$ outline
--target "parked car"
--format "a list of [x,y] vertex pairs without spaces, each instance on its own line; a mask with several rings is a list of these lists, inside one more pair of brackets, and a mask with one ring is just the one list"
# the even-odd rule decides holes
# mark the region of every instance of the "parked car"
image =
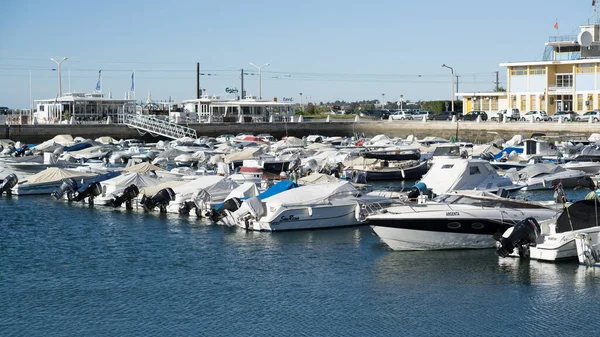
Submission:
[[492,120],[495,120],[501,117],[499,116],[501,115],[503,119],[506,115],[509,121],[510,120],[518,121],[521,119],[521,115],[519,109],[517,108],[513,108],[509,109],[505,109],[499,110]]
[[432,111],[424,110],[417,110],[412,112],[413,116],[413,119],[420,120],[422,120],[424,115],[425,116],[429,119],[429,116],[433,114],[433,112]]
[[592,118],[594,122],[598,122],[600,119],[600,111],[589,111],[587,112],[586,112],[582,115],[576,116],[576,121],[581,121],[588,122],[590,118]]
[[560,118],[563,122],[568,121],[575,121],[578,116],[579,116],[576,112],[572,111],[559,111],[552,115],[551,117],[552,121],[558,121]]
[[533,120],[538,122],[541,121],[551,121],[551,117],[544,111],[540,111],[532,110],[533,111],[529,111],[526,113],[521,117],[521,121],[529,121]]
[[432,114],[428,116],[428,119],[431,120],[451,120],[453,116],[457,115],[457,119],[460,119],[461,115],[459,112],[448,111],[444,111],[439,114]]
[[462,116],[461,120],[472,121],[473,121],[477,120],[477,117],[480,116],[482,121],[486,121],[488,118],[488,116],[486,112],[484,111],[472,111]]
[[414,115],[407,110],[394,110],[396,111],[392,111],[389,116],[389,119],[396,120],[413,120],[414,116]]

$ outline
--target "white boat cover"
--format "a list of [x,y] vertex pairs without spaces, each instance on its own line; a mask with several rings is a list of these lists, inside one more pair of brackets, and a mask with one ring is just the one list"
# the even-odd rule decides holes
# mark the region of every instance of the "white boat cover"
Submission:
[[97,174],[80,172],[78,171],[69,170],[53,167],[54,168],[49,168],[38,173],[30,176],[25,180],[21,183],[37,184],[53,182],[59,181],[70,178],[78,179],[82,178],[85,179],[89,179],[97,176]]
[[230,163],[234,161],[242,161],[246,159],[251,159],[263,152],[262,151],[262,148],[258,147],[253,147],[245,149],[243,151],[232,153],[225,156],[224,159],[226,163]]
[[206,188],[202,188],[198,191],[197,195],[201,200],[205,200],[220,201],[225,200],[229,193],[233,190],[239,187],[239,184],[229,179],[222,179],[216,183],[212,185],[207,186]]
[[315,151],[319,150],[323,150],[334,149],[334,147],[333,146],[329,144],[317,143],[313,143],[307,146],[308,151],[309,150],[315,150]]
[[104,155],[110,151],[110,148],[109,148],[105,146],[93,146],[81,150],[69,152],[68,154],[75,158],[79,159],[80,158],[92,158]]
[[355,195],[359,191],[351,184],[342,180],[341,182],[301,186],[300,187],[285,191],[262,200],[270,207],[305,205],[314,205],[327,204],[330,198],[334,196]]
[[62,148],[63,146],[53,140],[48,140],[46,141],[41,143],[35,146],[34,149],[41,151],[48,152],[52,152],[58,148]]
[[379,134],[370,139],[372,143],[380,141],[386,141],[386,142],[390,140],[391,139],[387,136],[383,134]]
[[298,181],[299,185],[308,185],[315,184],[332,183],[337,182],[340,180],[339,179],[333,176],[325,174],[315,172],[305,177],[300,178]]
[[256,184],[252,183],[243,183],[243,184],[239,186],[230,192],[225,199],[226,200],[233,198],[247,198],[251,197],[256,196],[260,193],[259,192],[256,186]]
[[142,162],[142,163],[134,165],[128,167],[123,170],[125,172],[132,172],[143,173],[147,174],[148,172],[155,171],[167,171],[163,169],[148,162]]
[[149,196],[153,196],[159,191],[165,188],[172,188],[172,189],[182,185],[186,183],[186,181],[176,180],[172,180],[170,181],[166,181],[159,184],[153,186],[149,186],[145,188],[140,190],[140,197],[143,195]]
[[106,145],[111,144],[117,144],[118,142],[117,140],[109,136],[103,136],[95,139],[95,142],[101,143]]
[[188,153],[174,148],[169,148],[171,149],[167,149],[161,152],[157,155],[157,158],[166,158],[170,160],[172,160],[178,156],[183,154],[187,154]]
[[494,155],[502,151],[500,149],[490,144],[483,144],[481,145],[475,145],[472,150],[472,154],[470,154],[474,157],[478,157],[485,153],[491,153]]
[[163,180],[159,179],[135,172],[130,172],[101,182],[101,185],[110,185],[115,187],[115,189],[123,188],[127,187],[132,184],[134,184],[140,189],[144,187],[157,185],[163,182]]
[[15,143],[15,142],[9,139],[0,139],[0,146],[6,147],[10,145],[14,145]]
[[63,145],[63,146],[72,144],[74,141],[73,137],[70,135],[58,135],[54,137],[50,140],[52,141],[59,144]]
[[513,147],[518,145],[522,143],[524,139],[525,138],[521,135],[514,135],[510,140],[505,143],[505,147]]
[[[192,194],[197,191],[201,189],[207,189],[225,179],[223,176],[214,176],[205,176],[186,182],[186,183],[173,188],[173,191],[177,194]],[[235,187],[239,186],[236,183]]]

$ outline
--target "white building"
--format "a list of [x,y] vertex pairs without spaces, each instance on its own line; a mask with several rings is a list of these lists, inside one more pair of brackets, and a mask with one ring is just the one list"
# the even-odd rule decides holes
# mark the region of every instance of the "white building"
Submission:
[[38,123],[46,124],[57,123],[73,118],[75,122],[96,121],[103,121],[110,117],[116,122],[119,114],[124,113],[135,113],[135,100],[106,98],[100,93],[66,93],[64,96],[53,99],[41,100],[35,100],[36,108],[34,115]]
[[171,112],[170,117],[172,121],[179,122],[191,121],[192,122],[207,122],[211,116],[213,122],[238,122],[242,115],[244,122],[268,122],[271,116],[276,120],[280,118],[292,116],[293,112],[291,103],[284,103],[273,101],[268,101],[258,100],[254,98],[247,98],[239,100],[229,99],[223,99],[217,96],[203,96],[202,98],[183,101],[184,108],[184,112]]

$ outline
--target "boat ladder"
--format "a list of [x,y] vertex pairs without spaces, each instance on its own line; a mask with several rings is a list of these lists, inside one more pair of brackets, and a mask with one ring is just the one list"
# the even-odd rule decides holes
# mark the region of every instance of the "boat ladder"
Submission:
[[188,127],[150,116],[137,114],[119,114],[119,122],[126,125],[131,128],[135,128],[142,133],[149,133],[154,136],[162,136],[174,139],[179,139],[185,137],[197,138],[196,130]]

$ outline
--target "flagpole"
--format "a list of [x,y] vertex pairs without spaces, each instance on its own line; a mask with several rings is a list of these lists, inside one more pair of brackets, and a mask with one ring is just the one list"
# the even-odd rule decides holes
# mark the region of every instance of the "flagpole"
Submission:
[[557,38],[558,46],[558,54],[559,54],[558,56],[560,57],[560,51],[561,45],[560,38],[560,34],[558,22],[558,19],[556,19]]

